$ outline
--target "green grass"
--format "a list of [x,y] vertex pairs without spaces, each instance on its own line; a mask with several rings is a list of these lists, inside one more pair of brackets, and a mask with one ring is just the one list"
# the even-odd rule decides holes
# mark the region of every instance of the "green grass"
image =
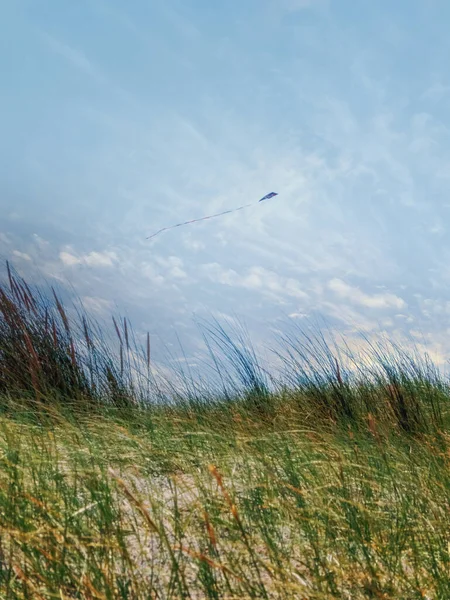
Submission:
[[179,414],[108,416],[67,420],[53,413],[53,425],[32,425],[17,411],[15,420],[5,417],[0,422],[0,591],[5,598],[450,598],[449,558],[450,526],[449,497],[450,483],[448,435],[426,436],[416,439],[378,433],[373,422],[367,434],[313,432],[298,427],[279,431],[236,414],[234,427],[227,418],[222,426],[217,418],[202,427],[197,420]]
[[0,290],[0,598],[51,599],[243,598],[450,599],[450,455],[449,386],[429,361],[394,348],[373,347],[370,362],[329,346],[322,336],[293,335],[283,340],[283,372],[276,379],[261,367],[243,332],[230,336],[218,322],[203,330],[219,385],[212,390],[184,372],[180,388],[154,377],[147,343],[141,352],[127,321],[115,321],[119,351],[106,341],[98,327],[82,313],[70,320],[58,296],[40,294],[9,270],[9,280]]

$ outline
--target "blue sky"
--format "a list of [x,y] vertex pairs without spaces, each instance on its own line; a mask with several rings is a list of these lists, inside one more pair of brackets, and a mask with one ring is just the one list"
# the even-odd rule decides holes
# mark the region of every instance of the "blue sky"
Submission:
[[[193,316],[239,317],[246,322],[256,344],[267,344],[289,317],[298,325],[318,316],[357,345],[357,331],[425,344],[432,357],[444,364],[450,349],[450,239],[448,229],[450,213],[450,76],[448,71],[450,4],[444,0],[243,0],[218,3],[204,0],[79,0],[75,2],[19,0],[2,3],[0,26],[0,193],[0,255],[11,260],[23,274],[73,287],[93,313],[103,320],[116,311],[129,315],[136,327],[171,344],[177,331],[193,364],[203,348],[193,323]],[[270,190],[279,192],[277,199],[238,213],[162,234],[150,242],[144,238],[162,226],[256,201]]]

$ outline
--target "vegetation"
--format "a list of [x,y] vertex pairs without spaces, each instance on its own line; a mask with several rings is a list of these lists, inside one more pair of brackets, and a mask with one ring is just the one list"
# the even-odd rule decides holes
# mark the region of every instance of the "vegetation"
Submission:
[[306,599],[345,598],[445,599],[450,597],[450,483],[449,384],[427,359],[408,355],[399,348],[370,347],[371,354],[357,357],[328,343],[323,336],[292,335],[283,339],[279,359],[283,366],[277,378],[265,372],[243,334],[230,335],[217,323],[203,331],[217,378],[210,387],[184,371],[177,385],[157,377],[151,364],[149,337],[141,348],[127,321],[114,320],[118,351],[81,309],[69,316],[57,294],[33,290],[10,268],[0,293],[0,597],[39,599],[255,598]]

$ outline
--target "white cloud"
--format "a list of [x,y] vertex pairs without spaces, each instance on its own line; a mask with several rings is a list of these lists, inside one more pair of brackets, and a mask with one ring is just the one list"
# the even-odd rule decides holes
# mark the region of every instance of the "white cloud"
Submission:
[[184,245],[187,249],[195,251],[205,250],[206,246],[202,241],[194,239],[190,236],[185,236],[183,240]]
[[90,266],[108,267],[112,266],[117,259],[116,253],[107,251],[103,252],[96,252],[94,251],[82,257],[82,258],[87,265]]
[[422,315],[429,319],[429,318],[433,318],[441,320],[446,319],[450,316],[450,301],[440,298],[423,298],[419,297],[418,302]]
[[33,235],[33,239],[35,243],[41,250],[46,249],[50,246],[50,242],[46,240],[38,235],[39,234],[34,233]]
[[156,271],[154,264],[145,261],[140,264],[140,271],[143,277],[151,281],[152,286],[157,286],[159,287],[164,285],[165,281],[164,277]]
[[99,314],[104,314],[108,312],[112,309],[113,305],[112,301],[108,300],[104,298],[91,296],[84,296],[80,299],[85,309],[89,312],[93,312]]
[[112,267],[118,258],[115,253],[109,251],[99,252],[93,251],[88,254],[77,256],[67,251],[63,251],[58,255],[65,266],[72,266],[82,264],[93,267]]
[[307,300],[308,296],[301,287],[298,281],[292,278],[283,277],[274,272],[258,266],[251,267],[243,276],[232,269],[225,269],[217,263],[204,264],[202,268],[203,273],[213,282],[234,287],[238,287],[260,292],[277,297],[278,301],[287,296],[296,298],[302,300]]
[[167,258],[157,257],[155,261],[157,265],[164,268],[166,277],[176,279],[187,279],[187,274],[183,268],[183,261],[179,257],[171,256]]
[[341,322],[347,330],[347,333],[352,331],[367,332],[373,332],[379,329],[379,323],[375,320],[370,318],[363,312],[349,306],[347,302],[338,304],[324,301],[320,304],[320,308],[325,316],[329,318],[335,319]]
[[59,256],[64,265],[71,266],[76,265],[81,263],[81,260],[75,256],[67,252],[60,252]]
[[31,261],[31,257],[26,253],[18,251],[19,250],[14,250],[13,253],[13,255],[23,260],[30,261]]
[[391,308],[402,309],[407,305],[402,298],[390,293],[369,295],[365,293],[358,288],[349,285],[342,280],[334,277],[328,284],[329,289],[336,293],[339,297],[350,300],[352,302],[363,306],[367,308],[378,308],[382,309]]

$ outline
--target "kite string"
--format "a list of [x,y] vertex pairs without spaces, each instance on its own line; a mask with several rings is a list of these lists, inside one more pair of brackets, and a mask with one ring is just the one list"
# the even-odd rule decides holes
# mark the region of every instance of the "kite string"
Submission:
[[150,239],[165,231],[185,225],[213,218],[241,210],[258,203],[250,203],[245,205],[232,209],[215,214],[187,221],[163,228],[159,230],[153,234],[147,237],[146,239]]

